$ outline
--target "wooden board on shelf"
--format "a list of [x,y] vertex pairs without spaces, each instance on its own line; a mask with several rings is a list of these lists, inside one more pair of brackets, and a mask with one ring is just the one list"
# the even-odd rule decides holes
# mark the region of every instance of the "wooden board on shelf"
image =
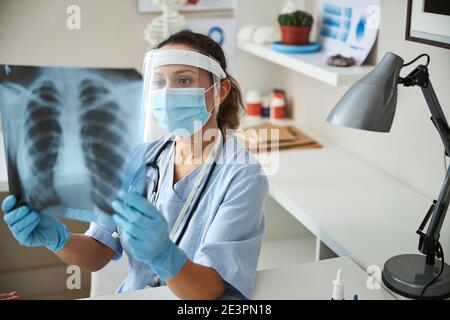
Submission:
[[[293,125],[281,126],[271,123],[265,123],[245,128],[236,135],[244,144],[247,149],[256,153],[260,152],[273,151],[278,149],[283,150],[303,149],[312,148],[320,148],[322,145]],[[275,135],[275,137],[271,134],[272,130],[278,130],[278,135]],[[270,138],[278,138],[278,139],[273,140]]]

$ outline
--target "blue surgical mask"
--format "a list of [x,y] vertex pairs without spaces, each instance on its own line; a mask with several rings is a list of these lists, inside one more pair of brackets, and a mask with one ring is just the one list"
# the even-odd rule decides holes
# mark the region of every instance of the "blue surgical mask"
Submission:
[[205,92],[213,87],[206,90],[203,88],[167,88],[156,90],[151,93],[152,109],[154,115],[163,129],[171,133],[174,133],[181,137],[187,137],[192,135],[202,128],[207,122],[211,116],[211,112],[208,112],[205,99]]

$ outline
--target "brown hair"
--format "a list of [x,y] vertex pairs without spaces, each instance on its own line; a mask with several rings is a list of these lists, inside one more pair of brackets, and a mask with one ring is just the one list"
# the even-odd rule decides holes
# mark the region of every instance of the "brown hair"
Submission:
[[227,129],[236,129],[239,125],[239,117],[244,108],[241,91],[239,85],[235,79],[228,74],[227,69],[227,64],[224,52],[219,44],[208,36],[190,31],[181,31],[170,36],[165,40],[159,43],[155,48],[159,49],[169,44],[183,44],[201,52],[208,54],[219,62],[226,74],[226,78],[230,80],[231,84],[231,89],[228,95],[222,103],[219,109],[218,116],[218,126],[223,132]]

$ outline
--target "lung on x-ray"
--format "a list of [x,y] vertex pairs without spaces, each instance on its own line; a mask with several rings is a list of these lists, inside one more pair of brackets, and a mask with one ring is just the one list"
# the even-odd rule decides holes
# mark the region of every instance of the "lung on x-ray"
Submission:
[[18,66],[0,65],[0,105],[10,193],[17,195],[21,203],[27,203],[34,211],[64,216],[68,218],[87,221],[100,221],[99,217],[109,217],[113,212],[110,204],[122,186],[122,167],[133,148],[143,140],[144,132],[144,109],[142,103],[142,79],[139,73],[131,69],[70,68]]

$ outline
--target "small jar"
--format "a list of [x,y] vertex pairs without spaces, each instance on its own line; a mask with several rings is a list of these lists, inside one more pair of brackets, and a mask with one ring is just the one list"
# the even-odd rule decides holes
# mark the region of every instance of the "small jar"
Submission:
[[246,114],[249,116],[255,116],[260,117],[261,115],[262,103],[262,99],[259,92],[255,90],[253,90],[248,92],[245,99],[246,107]]
[[270,104],[271,110],[271,117],[274,119],[283,119],[285,118],[286,110],[286,100],[285,96],[284,91],[279,90],[275,90],[272,92],[272,96]]
[[261,111],[261,117],[264,118],[270,118],[270,97],[267,96],[263,98],[262,106]]

